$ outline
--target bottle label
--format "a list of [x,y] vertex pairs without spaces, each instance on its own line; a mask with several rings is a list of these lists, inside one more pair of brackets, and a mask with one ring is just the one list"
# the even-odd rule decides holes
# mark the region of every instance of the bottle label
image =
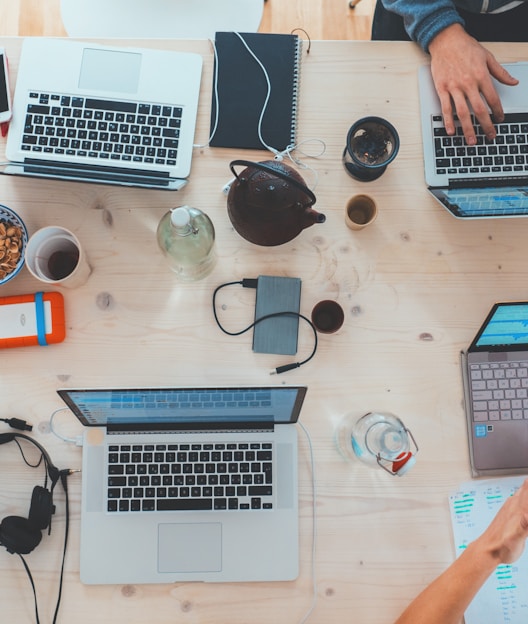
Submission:
[[354,438],[355,437],[351,437],[352,445],[353,450],[355,454],[359,457],[360,457],[363,455],[363,451],[359,445]]

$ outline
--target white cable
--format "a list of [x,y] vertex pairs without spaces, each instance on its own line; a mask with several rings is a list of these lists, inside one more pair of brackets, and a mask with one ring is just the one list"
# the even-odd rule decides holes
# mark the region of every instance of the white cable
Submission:
[[262,122],[271,94],[271,84],[268,72],[260,60],[251,49],[245,40],[238,31],[233,34],[237,35],[249,53],[261,68],[265,78],[267,87],[267,93],[259,119],[258,126],[258,133],[261,143],[278,158],[280,154],[279,151],[267,144],[262,137]]
[[77,436],[76,438],[72,438],[61,435],[54,427],[54,419],[57,413],[63,411],[69,411],[69,407],[63,407],[57,409],[51,414],[49,422],[50,427],[50,431],[57,437],[63,441],[69,443],[74,444],[77,446],[82,446],[82,435]]
[[[315,181],[311,188],[313,190],[317,187],[318,181],[318,174],[316,170],[302,162],[300,159],[293,156],[293,151],[298,151],[304,156],[314,158],[319,158],[326,152],[326,146],[325,142],[319,139],[307,139],[298,144],[290,144],[284,150],[280,151],[269,145],[265,141],[262,135],[262,123],[271,95],[272,87],[268,72],[263,64],[250,47],[242,35],[238,32],[233,32],[241,41],[248,52],[261,68],[267,85],[267,94],[259,117],[258,126],[258,133],[259,139],[264,147],[274,154],[274,159],[281,162],[286,155],[296,166],[308,170],[313,174]],[[210,39],[214,55],[214,67],[213,90],[215,105],[215,119],[210,135],[206,144],[194,144],[193,148],[203,148],[208,147],[218,127],[219,119],[219,109],[220,105],[218,87],[219,60],[215,41]],[[319,143],[321,146],[320,152],[312,155],[304,151],[300,150],[301,145],[309,143]],[[226,195],[229,191],[230,184],[235,180],[232,180],[221,189]]]
[[213,128],[208,139],[207,143],[202,145],[198,144],[194,144],[192,148],[203,148],[208,147],[217,129],[219,120],[219,105],[218,82],[218,57],[216,45],[213,40],[209,39],[210,42],[213,48],[214,60],[214,67],[213,90],[215,102],[215,120]]
[[312,547],[311,560],[312,590],[312,603],[309,609],[302,619],[301,619],[299,624],[304,624],[312,614],[317,604],[317,596],[318,594],[316,572],[316,554],[317,532],[317,519],[316,492],[317,494],[316,479],[315,464],[313,447],[310,435],[308,431],[300,421],[297,422],[304,432],[308,442],[310,455],[312,479]]

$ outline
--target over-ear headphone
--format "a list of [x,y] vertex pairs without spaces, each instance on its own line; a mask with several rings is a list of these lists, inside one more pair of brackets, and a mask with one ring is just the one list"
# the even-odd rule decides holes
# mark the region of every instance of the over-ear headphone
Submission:
[[[35,468],[44,463],[45,471],[44,486],[37,485],[33,490],[27,519],[21,516],[7,516],[0,523],[0,545],[4,546],[9,553],[18,555],[24,566],[33,590],[36,624],[40,624],[36,588],[29,567],[25,561],[23,556],[33,551],[41,543],[43,529],[48,529],[48,535],[51,530],[51,522],[55,509],[53,502],[53,491],[59,480],[65,493],[65,530],[58,596],[52,623],[56,624],[61,600],[65,558],[68,539],[69,525],[69,503],[67,483],[67,477],[74,472],[80,471],[68,469],[60,470],[53,464],[48,453],[36,440],[22,433],[1,433],[0,438],[0,445],[13,441],[17,444],[24,460],[27,465]],[[42,455],[36,464],[29,463],[24,453],[20,440],[24,440],[34,445]],[[13,422],[5,421],[13,427]],[[48,490],[48,479],[51,483]]]
[[[51,531],[51,522],[52,516],[55,512],[55,507],[53,503],[53,490],[60,477],[60,472],[53,464],[46,450],[32,438],[23,434],[15,433],[1,433],[0,438],[0,445],[14,441],[20,446],[18,438],[27,440],[39,449],[42,459],[38,462],[37,467],[43,461],[45,465],[46,473],[44,486],[36,485],[33,490],[27,519],[21,516],[7,516],[0,523],[0,544],[4,546],[9,553],[22,555],[31,553],[39,544],[42,538],[42,531],[47,528]],[[47,488],[48,476],[51,481],[51,489]]]

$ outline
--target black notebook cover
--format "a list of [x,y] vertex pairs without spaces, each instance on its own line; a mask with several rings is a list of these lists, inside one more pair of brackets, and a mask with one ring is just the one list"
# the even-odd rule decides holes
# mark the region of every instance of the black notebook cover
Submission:
[[217,32],[215,36],[216,55],[215,66],[218,70],[217,86],[219,106],[218,124],[214,132],[217,110],[214,81],[213,88],[211,119],[211,146],[252,149],[267,149],[266,144],[279,151],[294,143],[295,139],[302,39],[294,34],[240,33],[249,47],[265,68],[269,76],[272,91],[262,120],[261,132],[265,145],[261,142],[258,131],[259,121],[268,91],[266,76],[261,68],[235,32]]

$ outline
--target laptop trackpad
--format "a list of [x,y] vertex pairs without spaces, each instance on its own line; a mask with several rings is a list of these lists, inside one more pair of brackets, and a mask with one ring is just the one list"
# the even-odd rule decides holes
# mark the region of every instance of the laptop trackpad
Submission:
[[79,87],[83,89],[102,91],[117,91],[127,93],[136,93],[138,88],[141,65],[142,55],[134,52],[95,49],[88,47],[84,49],[79,79]]
[[190,572],[217,572],[222,570],[222,523],[205,523],[195,524],[171,523],[169,524],[159,524],[158,529],[158,571],[164,573]]

